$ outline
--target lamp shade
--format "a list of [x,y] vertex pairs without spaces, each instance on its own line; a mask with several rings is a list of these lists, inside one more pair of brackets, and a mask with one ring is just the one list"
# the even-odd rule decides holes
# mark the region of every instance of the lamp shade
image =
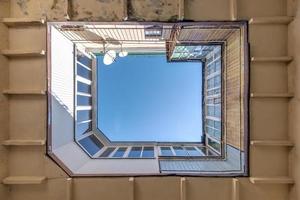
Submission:
[[116,57],[116,52],[114,50],[110,50],[106,52],[103,59],[103,63],[106,65],[110,65],[111,64],[115,61]]

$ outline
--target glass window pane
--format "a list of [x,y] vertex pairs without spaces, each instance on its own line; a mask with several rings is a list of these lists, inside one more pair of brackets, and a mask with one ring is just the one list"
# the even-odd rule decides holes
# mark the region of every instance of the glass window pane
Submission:
[[81,122],[83,121],[90,120],[91,118],[91,110],[81,110],[77,111],[77,122]]
[[177,146],[173,147],[173,148],[175,152],[176,156],[188,156],[187,152],[185,151],[186,150],[181,147],[178,147]]
[[221,69],[221,62],[219,58],[218,61],[217,59],[215,66],[216,64],[216,71],[220,71]]
[[215,64],[214,62],[208,65],[207,74],[208,75],[212,74],[214,72],[214,68]]
[[92,76],[92,72],[86,68],[79,64],[77,64],[77,75],[87,79],[90,80],[91,80]]
[[216,129],[214,131],[214,137],[219,140],[221,140],[221,131]]
[[201,155],[199,151],[197,151],[195,147],[185,147],[186,151],[187,151],[189,156],[200,156]]
[[215,107],[215,112],[214,116],[219,117],[221,117],[221,105],[219,104],[218,103]]
[[128,157],[133,158],[139,158],[141,154],[142,148],[143,147],[132,147],[132,148],[128,156]]
[[109,147],[98,157],[109,157],[109,155],[116,149],[113,147]]
[[149,158],[154,157],[154,147],[144,147],[142,154],[142,157],[145,158]]
[[160,147],[161,152],[161,156],[173,156],[173,152],[172,152],[170,147]]
[[79,141],[78,141],[86,150],[91,155],[93,155],[101,149],[103,148],[103,144],[95,137],[97,136],[91,135],[87,137],[82,139]]
[[200,152],[201,156],[205,156],[206,154],[206,152],[207,148],[205,147],[197,147],[198,151],[199,149],[201,153]]
[[218,57],[221,55],[221,47],[219,46],[220,47],[215,47],[216,51],[215,49],[215,56]]
[[127,149],[126,147],[119,147],[118,149],[113,156],[113,157],[118,158],[119,158],[123,157]]
[[218,76],[214,77],[214,87],[219,87],[221,83],[221,78],[218,74]]
[[92,128],[91,123],[92,122],[88,122],[84,123],[77,123],[76,126],[76,136],[80,136],[87,132],[91,131]]
[[207,119],[207,123],[208,125],[213,127],[214,125],[214,121],[210,119]]
[[77,95],[77,105],[88,106],[92,104],[92,98],[90,97],[85,96]]
[[207,109],[207,115],[210,116],[214,116],[214,106],[207,106],[208,111]]
[[221,103],[221,98],[219,96],[218,98],[214,98],[214,103],[217,104]]
[[91,68],[92,64],[92,60],[91,59],[87,57],[82,54],[78,54],[77,57],[77,61],[90,68]]
[[221,122],[219,121],[215,121],[214,124],[215,128],[219,130],[221,130]]
[[220,87],[216,89],[215,89],[214,93],[216,94],[214,95],[221,94],[221,88]]
[[185,45],[187,46],[180,45],[176,45],[173,51],[171,56],[171,60],[175,61],[176,60],[182,60],[182,61],[187,60],[191,60],[198,59],[196,60],[202,59],[206,51],[212,50],[212,48],[211,46],[201,45]]
[[214,87],[214,78],[210,78],[209,80],[208,78],[207,85],[207,89],[210,89]]
[[213,58],[211,55],[207,60],[207,62],[208,64],[212,62]]
[[217,154],[213,151],[209,149],[207,151],[207,155],[210,156],[217,156]]
[[210,96],[214,94],[214,92],[215,91],[211,90],[207,92],[207,95]]
[[213,135],[214,133],[214,129],[209,127],[207,129],[209,135]]
[[86,84],[79,81],[77,81],[77,91],[79,92],[86,93],[90,94],[91,92],[91,85]]
[[215,141],[210,139],[209,137],[208,139],[208,145],[219,152],[221,151],[221,145]]
[[214,102],[214,100],[212,99],[207,99],[207,104],[213,104]]

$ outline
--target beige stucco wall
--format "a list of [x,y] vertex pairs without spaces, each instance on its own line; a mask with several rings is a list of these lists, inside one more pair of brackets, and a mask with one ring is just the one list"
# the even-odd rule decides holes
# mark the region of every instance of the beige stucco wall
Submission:
[[[2,143],[8,136],[8,104],[7,97],[1,94],[0,95],[0,143]],[[8,60],[4,56],[0,55],[0,89],[1,91],[6,88],[8,87],[8,70],[7,66],[8,64]],[[0,179],[2,179],[8,175],[7,162],[7,153],[8,153],[6,148],[2,146],[0,146]],[[2,49],[6,49],[8,46],[7,37],[8,39],[8,29],[2,24],[0,24],[0,50]],[[0,4],[0,18],[9,16],[9,1],[2,1],[4,2]],[[2,185],[0,185],[0,197],[7,198],[8,192],[8,188]]]
[[[90,199],[98,198],[110,200],[122,199],[155,200],[203,199],[226,200],[232,199],[232,178],[205,178],[187,177],[185,186],[181,181],[180,177],[138,177],[133,182],[125,178],[73,178],[73,188],[68,184],[67,175],[51,160],[45,156],[45,147],[6,147],[0,146],[0,180],[7,176],[46,176],[47,180],[41,185],[18,185],[8,186],[0,185],[0,199],[47,199],[52,200],[66,199],[72,195],[71,199]],[[250,121],[251,140],[289,139],[288,130],[296,144],[296,148],[291,153],[287,147],[259,147],[251,146],[250,155],[250,175],[267,177],[288,176],[291,167],[296,183],[295,187],[285,184],[251,184],[248,178],[238,178],[240,185],[239,191],[240,199],[247,200],[281,200],[290,198],[297,199],[298,192],[297,187],[300,180],[298,155],[300,139],[297,106],[298,86],[295,90],[296,97],[291,100],[284,98],[251,98]],[[187,0],[183,1],[153,0],[140,1],[132,0],[129,6],[122,0],[74,0],[70,1],[64,0],[0,0],[0,17],[6,16],[15,17],[42,17],[47,16],[49,20],[65,20],[68,16],[75,20],[90,20],[117,21],[127,17],[142,20],[173,20],[183,6],[177,2],[184,2],[185,19],[204,20],[230,20],[231,0]],[[4,138],[25,139],[44,139],[46,135],[46,97],[41,95],[3,95],[1,91],[6,88],[19,90],[30,89],[46,89],[46,58],[7,58],[0,54],[0,143]],[[300,50],[299,38],[300,30],[298,17],[289,27],[290,51],[294,52],[295,60],[289,68],[293,71],[288,75],[285,62],[259,62],[251,63],[251,91],[263,93],[284,93],[288,91],[288,77],[294,76],[296,82],[290,81],[290,86],[299,84],[297,65],[297,59],[296,52]],[[249,29],[251,48],[251,56],[287,56],[288,42],[288,25],[274,25],[250,25]],[[32,49],[46,49],[46,35],[45,27],[7,27],[1,23],[0,30],[0,45],[0,49],[8,48],[13,50]],[[287,16],[287,9],[294,10],[287,6],[287,0],[237,0],[237,11],[238,19],[249,19],[254,17]],[[294,164],[289,165],[288,157]],[[128,7],[132,9],[125,12]],[[294,0],[288,0],[292,4]]]
[[290,55],[293,55],[294,59],[289,65],[289,85],[290,89],[294,91],[296,97],[290,101],[289,108],[289,133],[291,138],[295,143],[295,147],[290,155],[291,169],[291,173],[295,179],[296,185],[292,188],[291,193],[291,199],[298,199],[300,196],[300,186],[299,188],[300,180],[300,133],[299,135],[300,127],[300,100],[299,102],[300,94],[300,4],[292,1],[290,3],[290,11],[295,17],[294,21],[289,25],[289,33],[288,37],[289,41],[289,48],[288,50]]
[[244,54],[240,53],[242,52],[240,42],[240,35],[241,33],[237,31],[228,38],[226,46],[226,70],[225,68],[226,76],[226,136],[226,142],[234,147],[239,149],[244,150],[243,141],[244,136],[243,123],[239,120],[244,117],[241,114],[243,105],[241,102],[241,97],[244,95],[242,90],[240,89],[244,87],[242,80],[244,79],[243,75],[244,75],[243,71],[242,58]]

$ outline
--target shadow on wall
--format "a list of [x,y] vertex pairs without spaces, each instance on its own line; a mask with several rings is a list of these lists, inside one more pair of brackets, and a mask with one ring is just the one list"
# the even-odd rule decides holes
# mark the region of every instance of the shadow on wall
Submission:
[[73,111],[70,110],[62,101],[58,96],[52,93],[51,98],[51,128],[52,146],[53,150],[62,146],[74,140],[74,122]]

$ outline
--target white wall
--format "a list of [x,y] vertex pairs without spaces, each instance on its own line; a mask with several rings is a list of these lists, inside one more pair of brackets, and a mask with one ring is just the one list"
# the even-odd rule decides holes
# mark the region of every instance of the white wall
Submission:
[[56,156],[59,159],[73,172],[75,172],[77,170],[90,160],[90,159],[86,153],[74,142],[69,142],[69,143],[65,145],[55,149],[53,152]]
[[157,159],[93,159],[88,161],[88,162],[75,172],[75,173],[82,174],[115,174],[115,175],[120,174],[140,174],[138,175],[147,174],[159,174],[159,164]]
[[74,64],[73,47],[73,43],[64,37],[60,32],[51,26],[51,94],[52,117],[51,121],[52,125],[52,141],[53,145],[52,148],[55,149],[73,140],[74,134],[74,128],[73,124],[74,116],[74,79],[73,81],[74,73]]

